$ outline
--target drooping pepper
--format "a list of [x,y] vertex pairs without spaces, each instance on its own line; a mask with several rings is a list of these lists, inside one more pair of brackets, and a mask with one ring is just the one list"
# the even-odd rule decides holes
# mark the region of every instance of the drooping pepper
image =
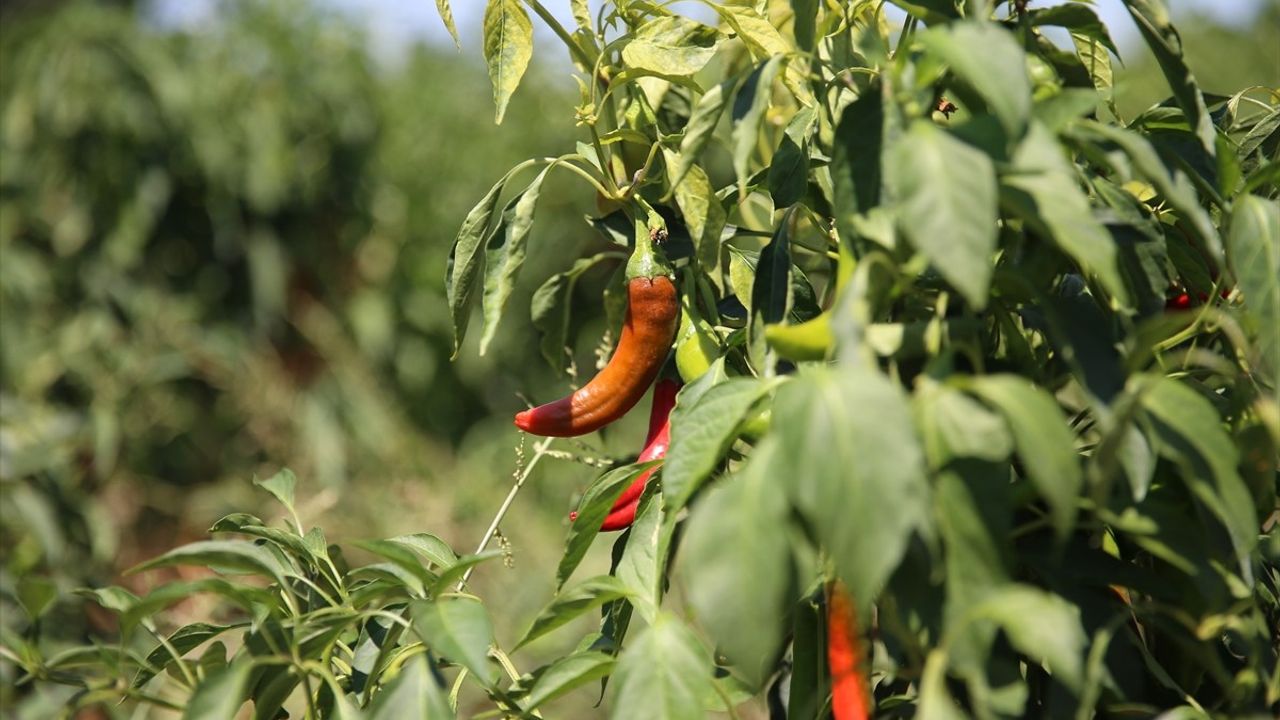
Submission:
[[[640,463],[661,459],[665,456],[670,440],[670,416],[681,383],[664,378],[655,385],[648,432],[644,447],[636,461]],[[618,497],[601,527],[603,531],[620,530],[630,526],[634,519],[643,490],[657,468],[655,467],[644,471],[633,480],[632,484]]]
[[835,720],[865,720],[870,717],[872,707],[867,679],[863,671],[863,653],[857,622],[856,611],[848,594],[841,583],[837,581],[827,584],[827,647],[828,661],[832,682],[832,712]]
[[[649,426],[644,447],[635,462],[640,463],[661,459],[665,456],[670,440],[670,427],[669,416],[675,404],[676,396],[681,386],[676,380],[664,379],[655,384]],[[615,501],[601,526],[601,531],[613,531],[625,529],[633,523],[644,488],[657,469],[656,467],[641,472]],[[570,516],[571,521],[578,517],[574,511]]]
[[660,217],[653,213],[648,223],[636,220],[636,247],[627,265],[628,305],[617,347],[606,366],[584,386],[566,397],[519,413],[515,417],[515,424],[522,430],[537,435],[563,437],[583,435],[594,431],[625,415],[641,398],[657,376],[670,351],[680,316],[679,296],[671,277],[671,267],[654,244],[655,236],[663,232]]

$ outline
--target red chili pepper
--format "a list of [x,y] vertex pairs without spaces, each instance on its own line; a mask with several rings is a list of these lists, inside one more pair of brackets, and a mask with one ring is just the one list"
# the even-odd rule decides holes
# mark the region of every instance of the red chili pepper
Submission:
[[832,679],[832,709],[835,720],[865,720],[870,717],[872,707],[867,679],[862,669],[863,655],[855,611],[848,593],[839,581],[828,584],[827,605],[828,662]]
[[1167,299],[1166,304],[1166,309],[1186,309],[1191,307],[1191,299],[1188,293],[1183,292],[1172,298]]
[[677,329],[680,313],[678,292],[671,278],[673,270],[656,244],[667,236],[662,218],[653,213],[648,220],[636,219],[635,250],[627,263],[628,305],[617,348],[606,366],[588,383],[567,397],[517,414],[514,423],[524,431],[539,435],[562,437],[584,435],[610,423],[628,412],[640,399],[657,376],[668,355]]
[[[637,459],[638,464],[660,459],[665,456],[670,440],[670,429],[669,416],[675,404],[676,396],[681,386],[676,380],[665,379],[658,382],[654,388],[649,427],[644,447]],[[602,531],[622,530],[630,526],[634,520],[640,498],[647,483],[658,468],[654,467],[640,473],[615,501],[601,527]],[[576,520],[577,513],[570,513],[571,521]]]

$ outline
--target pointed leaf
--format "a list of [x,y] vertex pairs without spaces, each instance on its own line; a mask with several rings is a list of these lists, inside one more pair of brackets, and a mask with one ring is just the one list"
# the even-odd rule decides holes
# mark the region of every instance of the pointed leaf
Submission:
[[410,610],[414,630],[430,648],[441,656],[467,668],[471,674],[487,686],[492,685],[496,678],[496,669],[488,662],[488,652],[493,643],[493,629],[483,604],[476,600],[464,597],[450,596],[437,599],[433,602],[419,601],[410,604]]
[[522,638],[517,644],[515,650],[523,646],[580,616],[584,613],[607,603],[630,595],[630,591],[622,581],[615,577],[607,575],[602,575],[585,580],[571,588],[558,593],[550,605],[542,611]]
[[487,244],[485,255],[485,280],[482,301],[484,325],[479,347],[479,354],[484,355],[495,335],[505,307],[515,285],[516,279],[527,254],[527,244],[542,184],[551,167],[542,170],[524,191],[504,209],[500,223]]
[[782,627],[778,621],[785,614],[791,555],[786,529],[789,510],[785,492],[775,475],[785,468],[773,461],[775,445],[767,440],[754,451],[745,469],[725,480],[694,506],[680,552],[681,573],[685,579],[686,597],[697,621],[706,629],[718,648],[751,686],[758,688],[771,670],[780,648]]
[[433,677],[425,656],[417,655],[406,662],[395,677],[376,694],[369,707],[368,720],[451,720],[457,716],[450,709],[445,694]]
[[623,653],[614,673],[610,688],[612,692],[611,720],[704,720],[703,700],[713,693],[711,659],[690,631],[671,615],[661,615],[655,624],[636,637]]
[[1059,406],[1051,395],[1024,378],[1011,375],[991,375],[973,378],[970,389],[1002,414],[1013,434],[1014,443],[1028,477],[1048,503],[1054,527],[1060,538],[1065,537],[1074,523],[1077,497],[1081,490],[1083,479],[1074,444],[1074,437]]
[[834,560],[838,572],[864,615],[899,562],[914,531],[927,520],[930,502],[923,457],[912,422],[909,407],[900,389],[877,371],[853,366],[810,372],[780,387],[774,403],[772,431],[782,439],[778,466],[788,469],[777,478],[787,487],[795,506],[813,523],[820,542]]
[[1257,349],[1262,361],[1259,369],[1264,377],[1268,377],[1273,388],[1280,387],[1280,208],[1274,200],[1269,201],[1255,195],[1245,195],[1237,199],[1232,212],[1228,243],[1229,256],[1243,296],[1245,307],[1256,323]]
[[987,155],[955,138],[929,121],[918,120],[891,147],[892,186],[897,204],[897,222],[903,233],[945,279],[975,308],[985,308],[997,235],[996,180],[994,166]]
[[483,19],[483,51],[487,64],[492,85],[495,104],[495,124],[501,124],[510,98],[518,86],[532,55],[532,26],[528,16],[519,0],[488,0]]
[[748,378],[733,378],[710,388],[694,402],[682,394],[671,416],[672,438],[663,466],[663,492],[668,504],[668,512],[674,512],[685,505],[693,494],[713,471],[734,439],[736,430],[750,408],[762,397],[777,385],[777,381]]

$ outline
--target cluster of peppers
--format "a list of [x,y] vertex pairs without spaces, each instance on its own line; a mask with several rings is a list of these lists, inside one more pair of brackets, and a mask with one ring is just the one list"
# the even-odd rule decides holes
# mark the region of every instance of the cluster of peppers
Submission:
[[[663,459],[670,441],[670,415],[681,385],[674,379],[658,379],[681,324],[681,303],[670,266],[654,245],[655,235],[637,224],[637,246],[626,268],[628,304],[619,340],[610,361],[586,384],[566,397],[516,414],[514,423],[525,432],[542,436],[567,437],[586,435],[622,417],[637,404],[652,384],[654,390],[647,437],[637,462],[642,463]],[[828,661],[832,682],[832,710],[835,720],[864,720],[870,716],[871,700],[863,667],[864,655],[852,602],[840,582],[829,583],[826,600]],[[615,501],[600,530],[616,531],[628,528],[634,521],[642,493],[657,468],[650,468],[639,474]]]
[[[622,417],[637,404],[657,378],[665,364],[680,321],[680,302],[671,267],[655,244],[661,230],[637,223],[636,248],[626,267],[628,304],[620,336],[614,353],[606,365],[584,386],[564,398],[518,413],[514,423],[523,431],[542,436],[569,437],[590,433]],[[681,384],[665,379],[655,385],[648,436],[637,462],[657,461],[665,456],[670,436],[669,417]],[[623,530],[633,523],[641,494],[655,470],[650,468],[639,475],[617,499],[600,528],[606,531]]]

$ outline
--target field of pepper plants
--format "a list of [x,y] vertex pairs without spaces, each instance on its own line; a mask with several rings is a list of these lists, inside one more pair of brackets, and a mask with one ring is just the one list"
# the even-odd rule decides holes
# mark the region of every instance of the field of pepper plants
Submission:
[[[203,535],[140,557],[122,578],[160,578],[146,586],[93,582],[75,592],[119,633],[55,645],[42,640],[42,616],[61,588],[5,574],[7,619],[0,645],[11,702],[54,691],[64,717],[231,719],[537,718],[855,720],[870,718],[1273,718],[1280,709],[1280,86],[1205,90],[1197,80],[1164,0],[1123,0],[1165,99],[1133,111],[1116,98],[1122,53],[1090,0],[746,0],[693,3],[570,0],[571,25],[540,0],[486,0],[481,41],[459,36],[449,0],[435,3],[460,52],[484,58],[498,139],[544,124],[563,133],[493,172],[399,286],[431,273],[444,281],[421,326],[459,368],[498,357],[523,378],[521,404],[500,405],[505,475],[454,475],[490,489],[467,536],[420,523],[381,540],[313,525],[315,498],[332,487],[304,470],[264,472]],[[543,575],[501,590],[480,580],[520,561],[530,496],[548,495],[550,468],[573,468],[582,479],[554,534]],[[520,104],[549,80],[526,76],[536,52],[567,54],[577,93],[548,116]],[[361,244],[351,270],[319,266],[278,288],[282,308],[346,287],[378,257]],[[284,323],[271,340],[294,371],[331,327],[316,319]],[[254,212],[280,223],[250,186],[215,218],[209,241]],[[318,205],[351,193],[383,223],[382,196],[363,185],[339,167]],[[126,204],[177,203],[140,162]],[[106,274],[85,300],[125,318],[136,312]],[[45,232],[55,245],[80,236],[24,218],[10,238]],[[493,371],[455,381],[477,395],[510,385]],[[325,408],[341,408],[354,377],[337,380]],[[381,429],[342,414],[343,430],[377,436]],[[261,275],[261,246],[249,245],[247,283]],[[303,243],[315,223],[268,237]],[[186,606],[183,625],[165,620],[173,607]]]

